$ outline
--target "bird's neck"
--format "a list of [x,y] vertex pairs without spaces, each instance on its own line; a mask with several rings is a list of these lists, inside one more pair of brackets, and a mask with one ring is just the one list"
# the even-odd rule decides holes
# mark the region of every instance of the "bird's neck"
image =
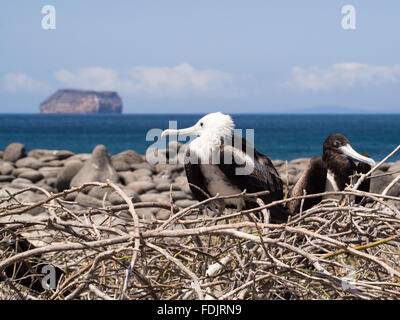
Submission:
[[228,139],[232,139],[233,138],[228,136],[223,138],[221,135],[214,132],[206,132],[192,141],[190,144],[190,150],[194,152],[201,159],[201,163],[214,163],[215,160],[219,158],[220,147],[222,143]]

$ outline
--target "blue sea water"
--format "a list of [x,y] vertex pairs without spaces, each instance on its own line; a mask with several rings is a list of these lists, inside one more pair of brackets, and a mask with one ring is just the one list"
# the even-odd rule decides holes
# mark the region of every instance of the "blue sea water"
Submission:
[[[132,149],[144,155],[147,146],[153,145],[154,141],[146,141],[146,135],[149,130],[155,128],[164,129],[168,128],[169,120],[176,120],[179,129],[193,125],[202,115],[176,115],[172,114],[140,115],[127,114],[119,115],[55,115],[33,114],[2,114],[0,118],[0,149],[4,150],[7,145],[12,142],[19,142],[24,143],[28,151],[35,148],[71,150],[76,153],[89,153],[98,144],[104,144],[110,153],[114,154],[128,149]],[[233,118],[238,129],[254,129],[256,149],[274,159],[291,160],[297,158],[321,155],[323,142],[330,133],[342,133],[350,140],[354,149],[360,152],[368,152],[376,161],[380,160],[392,151],[400,142],[400,115],[300,115],[234,114]],[[400,153],[393,157],[391,161],[400,160]]]

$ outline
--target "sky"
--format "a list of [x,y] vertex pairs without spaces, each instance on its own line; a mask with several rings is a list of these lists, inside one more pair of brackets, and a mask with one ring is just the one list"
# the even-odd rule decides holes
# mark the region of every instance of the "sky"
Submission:
[[[41,102],[58,89],[68,88],[98,90],[116,90],[122,98],[125,113],[201,113],[219,111],[231,113],[302,113],[313,112],[400,113],[400,1],[350,0],[345,1],[297,0],[217,0],[144,0],[140,1],[64,0],[2,0],[0,6],[0,113],[37,113]],[[49,25],[46,12],[42,13],[42,7],[52,5],[55,9],[55,29],[42,28],[42,19]],[[351,5],[355,11],[341,11],[345,5]]]

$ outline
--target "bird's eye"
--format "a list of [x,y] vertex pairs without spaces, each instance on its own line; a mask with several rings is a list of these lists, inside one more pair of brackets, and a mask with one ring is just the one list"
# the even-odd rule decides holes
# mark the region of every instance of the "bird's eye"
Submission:
[[203,122],[200,122],[200,126],[203,127]]
[[338,140],[336,140],[334,144],[336,148],[337,147],[340,147],[341,146],[341,142]]

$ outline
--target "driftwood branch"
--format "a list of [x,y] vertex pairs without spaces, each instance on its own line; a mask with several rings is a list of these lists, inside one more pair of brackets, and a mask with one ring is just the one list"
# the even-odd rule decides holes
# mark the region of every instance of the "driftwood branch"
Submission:
[[[12,294],[17,299],[194,299],[400,299],[400,214],[398,208],[400,198],[387,195],[389,190],[400,181],[398,176],[379,194],[358,191],[356,187],[344,191],[305,195],[264,204],[258,197],[264,193],[249,194],[245,192],[227,197],[215,196],[181,209],[171,200],[170,204],[151,202],[133,203],[117,184],[93,182],[55,194],[37,188],[33,191],[44,194],[44,199],[35,203],[22,203],[15,197],[33,189],[29,188],[9,194],[0,200],[0,298]],[[310,209],[294,215],[284,224],[269,224],[269,208],[292,201],[330,195],[351,197],[362,196],[370,200],[365,206],[328,199]],[[108,207],[77,209],[69,206],[63,197],[72,192],[78,192],[94,186],[111,188],[124,200],[125,204]],[[238,211],[226,208],[222,215],[207,216],[199,215],[200,209],[215,201],[245,197],[255,198],[259,206],[253,209]],[[43,277],[40,268],[43,264],[57,267],[56,287],[38,291],[24,287],[27,277],[40,281]],[[172,212],[167,220],[149,223],[140,219],[136,212],[136,208],[161,208]],[[47,213],[45,218],[26,220],[26,214],[35,209]],[[47,244],[37,244],[35,231],[50,239]],[[252,213],[262,212],[260,221]],[[368,178],[373,170],[363,178]]]

